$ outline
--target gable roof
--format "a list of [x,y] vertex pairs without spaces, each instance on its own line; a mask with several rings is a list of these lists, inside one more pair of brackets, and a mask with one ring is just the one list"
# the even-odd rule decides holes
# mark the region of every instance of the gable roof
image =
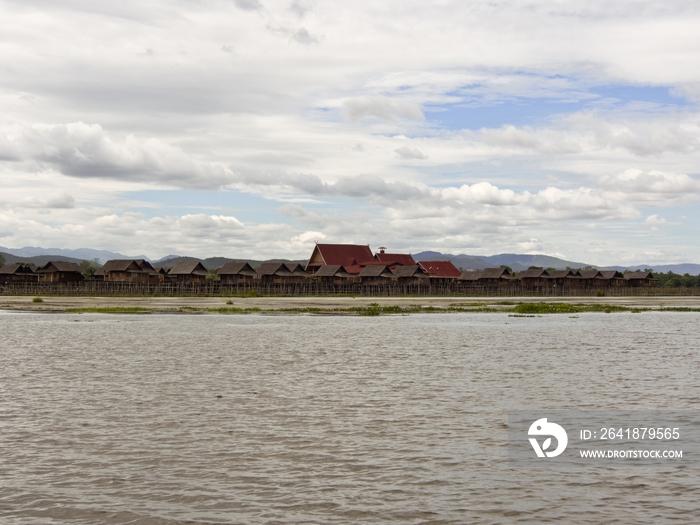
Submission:
[[[363,268],[359,275],[361,277],[378,277],[382,276],[387,277],[392,277],[394,276],[388,269],[387,265],[378,264],[380,265],[374,265],[369,265]],[[388,275],[382,275],[386,273]]]
[[207,276],[208,273],[205,267],[198,261],[182,261],[177,263],[168,271],[168,275],[194,275]]
[[395,277],[402,278],[416,277],[421,278],[428,278],[429,276],[423,272],[419,265],[415,264],[414,265],[398,266],[394,268],[393,273]]
[[47,273],[62,272],[67,273],[76,272],[82,274],[82,268],[78,264],[69,262],[57,261],[49,261],[42,267],[35,272],[38,273]]
[[471,281],[475,281],[479,279],[481,277],[482,271],[481,271],[467,270],[469,271],[465,271],[460,274],[459,280]]
[[11,264],[7,264],[1,267],[0,268],[0,274],[8,275],[19,274],[32,274],[35,272],[28,266],[22,265],[20,264],[15,263]]
[[588,279],[595,278],[601,276],[601,272],[597,270],[579,270],[578,273],[582,278]]
[[359,263],[373,260],[374,258],[371,250],[368,245],[342,244],[316,244],[316,248],[320,253],[325,265],[348,265],[348,260],[354,260]]
[[320,277],[332,277],[341,272],[347,274],[343,269],[342,265],[326,265],[319,268],[319,270],[313,275]]
[[563,278],[573,276],[575,276],[575,273],[570,270],[549,270],[548,272],[547,270],[548,277],[553,278]]
[[292,274],[284,263],[278,262],[270,262],[266,263],[263,263],[257,268],[256,273],[257,276],[268,276],[272,275],[283,276],[292,276]]
[[623,278],[623,276],[619,271],[613,270],[603,270],[599,271],[600,274],[599,278],[607,279],[618,278]]
[[110,272],[125,272],[127,271],[131,273],[156,273],[155,269],[145,260],[109,260],[100,268],[95,273],[95,275],[105,275]]
[[249,263],[245,262],[235,262],[231,261],[224,264],[219,270],[218,275],[240,275],[251,276],[255,275],[255,270],[251,267]]
[[512,275],[507,268],[500,267],[498,268],[487,268],[481,271],[479,278],[496,278],[511,279]]
[[375,255],[375,257],[377,260],[386,264],[390,264],[394,263],[407,266],[410,265],[415,265],[416,263],[411,254],[395,254],[380,252]]
[[451,261],[419,261],[418,264],[432,277],[460,277],[461,273],[459,269],[455,267]]
[[548,277],[549,273],[542,269],[529,269],[523,271],[517,272],[517,278],[520,279],[527,278],[531,278]]
[[653,275],[651,271],[636,271],[634,272],[629,272],[623,275],[626,280],[647,279],[653,279]]

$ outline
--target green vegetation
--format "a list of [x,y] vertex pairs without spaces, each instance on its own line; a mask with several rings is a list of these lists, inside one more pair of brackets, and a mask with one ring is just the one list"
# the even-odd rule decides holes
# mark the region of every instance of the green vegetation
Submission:
[[557,303],[541,303],[520,303],[512,310],[516,313],[527,314],[561,314],[591,312],[603,312],[607,313],[616,312],[630,311],[630,308],[616,305],[600,304],[591,304],[587,305],[581,304]]
[[64,311],[67,313],[92,313],[115,314],[137,314],[152,313],[153,309],[141,307],[87,307],[83,308],[68,308]]
[[689,288],[696,287],[700,287],[700,276],[692,276],[689,274],[679,275],[670,271],[666,273],[655,273],[653,274],[657,281],[659,287],[669,287],[678,288],[685,287]]
[[99,259],[96,258],[92,260],[84,260],[80,262],[80,266],[82,270],[82,274],[85,279],[89,279],[93,277],[95,273],[101,266]]
[[39,297],[36,297],[32,299],[33,304],[34,303],[43,303],[43,299]]
[[3,255],[1,253],[0,255],[0,266],[1,268],[4,264],[5,266],[5,259]]

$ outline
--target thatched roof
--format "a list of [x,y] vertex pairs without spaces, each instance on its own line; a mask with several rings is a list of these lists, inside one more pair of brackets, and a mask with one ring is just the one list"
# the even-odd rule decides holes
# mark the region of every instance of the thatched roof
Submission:
[[131,260],[127,259],[125,260],[109,260],[100,268],[95,273],[95,275],[105,275],[111,272],[119,272],[142,273],[154,274],[156,271],[149,262],[142,259],[140,260]]
[[226,262],[220,269],[218,273],[220,275],[234,275],[255,276],[255,270],[246,262]]
[[521,271],[517,273],[517,278],[521,279],[526,278],[531,278],[548,277],[549,273],[542,269],[531,269],[527,270]]
[[208,274],[207,270],[200,262],[196,261],[183,261],[177,263],[169,270],[168,275],[192,275],[207,276]]
[[416,264],[412,265],[398,266],[393,270],[393,275],[398,278],[429,278],[429,276],[423,272],[420,266]]
[[394,278],[395,276],[388,269],[387,265],[380,265],[372,264],[374,265],[369,265],[362,269],[359,275],[361,277],[375,277]]
[[47,273],[62,272],[67,273],[76,272],[82,274],[82,268],[78,264],[70,262],[56,261],[49,261],[42,267],[35,272],[38,273]]
[[0,274],[4,275],[25,274],[33,274],[34,272],[31,267],[15,263],[11,264],[7,264],[1,267],[0,268]]
[[653,275],[651,271],[637,271],[633,272],[629,272],[624,274],[624,278],[627,280],[653,279]]
[[613,270],[603,270],[598,272],[600,274],[598,278],[607,279],[619,278],[623,278],[623,276],[619,271]]
[[278,262],[271,262],[267,263],[263,263],[257,268],[256,275],[260,277],[265,276],[283,276],[288,277],[292,276],[292,274],[284,263]]

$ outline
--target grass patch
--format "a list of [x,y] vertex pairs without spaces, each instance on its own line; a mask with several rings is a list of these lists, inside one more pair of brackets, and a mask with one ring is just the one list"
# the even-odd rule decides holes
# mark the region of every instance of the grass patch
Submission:
[[64,311],[67,313],[92,313],[115,314],[138,314],[151,313],[153,310],[149,308],[139,307],[87,307],[85,308],[68,308]]
[[216,308],[209,308],[206,310],[207,312],[223,314],[239,314],[258,313],[264,311],[258,307],[247,308],[233,307],[218,307]]
[[606,313],[631,311],[631,308],[622,306],[605,304],[592,304],[588,305],[580,304],[558,303],[519,303],[512,311],[516,313],[527,314],[563,314],[593,312],[602,312]]
[[32,299],[33,304],[34,303],[42,303],[44,302],[42,298],[38,297],[36,297]]

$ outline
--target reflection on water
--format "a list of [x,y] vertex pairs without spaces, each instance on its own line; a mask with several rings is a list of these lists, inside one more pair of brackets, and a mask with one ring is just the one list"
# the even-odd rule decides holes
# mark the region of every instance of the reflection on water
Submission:
[[21,524],[86,523],[144,524],[185,523],[668,523],[690,523],[700,512],[700,474],[694,468],[640,470],[599,466],[565,475],[509,469],[507,461],[507,409],[574,409],[697,409],[700,331],[697,314],[591,314],[514,319],[501,314],[399,316],[395,317],[147,316],[0,314],[0,522]]

